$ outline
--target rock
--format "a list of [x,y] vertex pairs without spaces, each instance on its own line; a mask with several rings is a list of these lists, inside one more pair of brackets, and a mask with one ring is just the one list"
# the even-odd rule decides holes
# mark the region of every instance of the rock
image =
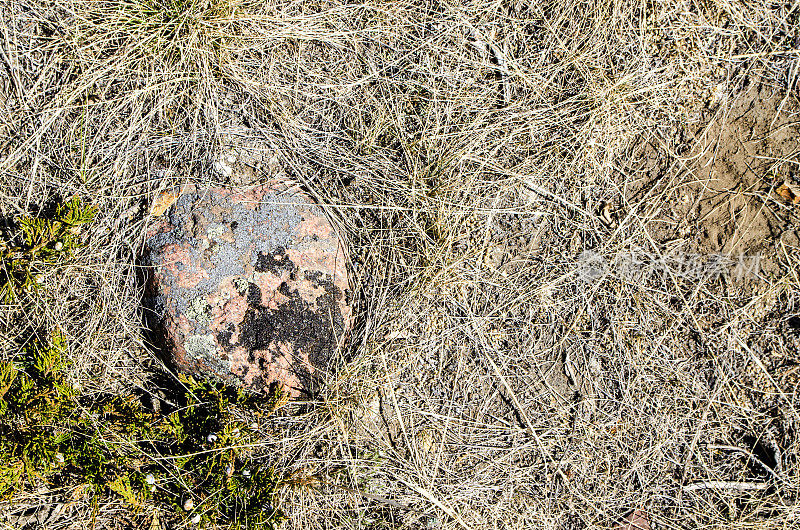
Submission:
[[616,530],[650,530],[649,517],[647,512],[642,509],[636,509],[631,512],[619,523],[613,528]]
[[274,182],[245,191],[187,186],[147,234],[145,263],[151,266],[147,284],[146,303],[153,311],[162,346],[177,368],[191,374],[208,376],[260,392],[274,382],[282,384],[292,396],[315,392],[334,370],[332,360],[352,325],[349,285],[343,245],[323,210],[302,194],[283,190]]

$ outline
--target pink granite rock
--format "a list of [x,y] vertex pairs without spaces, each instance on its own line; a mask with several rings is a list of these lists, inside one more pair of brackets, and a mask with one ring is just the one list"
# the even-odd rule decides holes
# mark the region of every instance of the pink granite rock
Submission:
[[179,370],[211,377],[259,391],[278,381],[294,396],[314,392],[333,370],[332,359],[352,325],[349,286],[343,245],[323,210],[302,194],[279,190],[278,184],[273,183],[245,191],[187,186],[147,234],[146,252],[151,268],[146,294],[157,320],[164,348]]

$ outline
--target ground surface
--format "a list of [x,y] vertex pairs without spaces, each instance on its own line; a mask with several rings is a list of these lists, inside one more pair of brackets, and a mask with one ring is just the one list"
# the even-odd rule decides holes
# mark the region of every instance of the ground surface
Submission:
[[[793,528],[800,525],[800,479],[798,211],[791,189],[799,184],[798,8],[789,3],[733,2],[376,3],[126,0],[122,2],[18,0],[0,3],[0,209],[10,241],[14,218],[76,194],[100,208],[84,248],[64,269],[45,275],[35,298],[1,306],[3,356],[15,356],[33,330],[60,327],[70,343],[71,377],[87,396],[133,388],[163,394],[166,370],[142,329],[137,264],[157,193],[188,181],[246,185],[282,176],[302,186],[327,209],[350,244],[352,277],[357,289],[355,328],[350,347],[340,355],[339,378],[314,401],[288,404],[269,420],[253,458],[270,461],[280,473],[303,473],[306,487],[283,487],[279,501],[289,517],[284,528],[611,528],[634,509],[646,514],[652,528]],[[156,506],[133,514],[114,494],[98,499],[41,481],[0,506],[9,529],[47,519],[50,528],[150,528]],[[160,516],[159,526],[191,528],[186,518]]]

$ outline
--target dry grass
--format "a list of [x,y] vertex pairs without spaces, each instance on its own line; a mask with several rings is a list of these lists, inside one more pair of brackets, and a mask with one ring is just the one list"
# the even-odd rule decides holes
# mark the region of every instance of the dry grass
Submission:
[[[351,243],[361,318],[338,382],[317,402],[289,405],[264,428],[263,446],[254,453],[272,459],[279,471],[314,477],[313,486],[285,488],[280,502],[291,519],[284,528],[609,528],[636,507],[646,509],[654,528],[792,528],[800,525],[800,424],[796,388],[788,377],[800,359],[788,318],[798,311],[797,248],[784,247],[779,274],[761,280],[757,291],[723,280],[686,281],[673,266],[657,268],[644,282],[631,281],[617,270],[592,282],[580,278],[580,253],[590,249],[611,260],[634,251],[659,257],[691,246],[658,239],[658,207],[690,174],[692,140],[683,131],[700,127],[750,82],[798,95],[798,10],[789,3],[737,2],[443,2],[285,2],[237,0],[68,0],[59,4],[37,0],[0,3],[0,213],[4,219],[41,209],[57,197],[82,196],[101,208],[88,246],[67,270],[45,277],[46,294],[26,304],[0,307],[4,353],[11,356],[32,329],[61,328],[69,338],[78,381],[87,395],[134,386],[152,392],[161,364],[146,347],[141,328],[136,263],[147,221],[147,204],[159,190],[184,180],[211,181],[213,156],[234,148],[256,176],[279,173],[303,183],[336,213]],[[122,502],[110,496],[94,508],[88,498],[46,486],[1,505],[10,529],[23,510],[52,503],[65,506],[50,528],[113,528],[151,524],[148,511],[127,522]],[[608,229],[597,215],[604,203],[616,205],[619,223]],[[786,160],[797,175],[798,152]]]

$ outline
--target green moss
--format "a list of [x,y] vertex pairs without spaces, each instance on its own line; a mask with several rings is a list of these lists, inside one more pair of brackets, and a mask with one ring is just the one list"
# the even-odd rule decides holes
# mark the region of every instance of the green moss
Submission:
[[79,236],[81,226],[92,221],[97,211],[96,207],[83,204],[79,198],[75,197],[57,207],[53,215],[49,217],[22,216],[17,222],[21,234],[17,241],[10,244],[0,243],[0,299],[8,303],[13,303],[22,291],[30,292],[40,287],[45,273],[50,272],[82,245]]
[[9,497],[41,481],[89,486],[94,495],[118,495],[134,513],[150,503],[172,508],[176,518],[190,519],[199,514],[202,526],[215,527],[270,529],[285,518],[281,511],[273,506],[278,488],[285,483],[267,464],[250,462],[248,449],[255,441],[251,420],[272,410],[285,397],[276,391],[269,400],[216,383],[181,376],[182,390],[174,397],[179,407],[160,416],[146,410],[135,395],[113,396],[85,401],[65,379],[67,345],[62,334],[56,332],[49,342],[31,341],[21,358],[11,362],[0,362],[0,497]]
[[32,340],[25,349],[23,358],[17,363],[0,362],[0,496],[17,491],[34,478],[46,476],[63,467],[64,459],[62,448],[70,440],[71,434],[64,426],[63,421],[71,422],[74,413],[74,389],[62,377],[64,340],[60,334],[54,334],[52,344],[44,345],[38,340]]

